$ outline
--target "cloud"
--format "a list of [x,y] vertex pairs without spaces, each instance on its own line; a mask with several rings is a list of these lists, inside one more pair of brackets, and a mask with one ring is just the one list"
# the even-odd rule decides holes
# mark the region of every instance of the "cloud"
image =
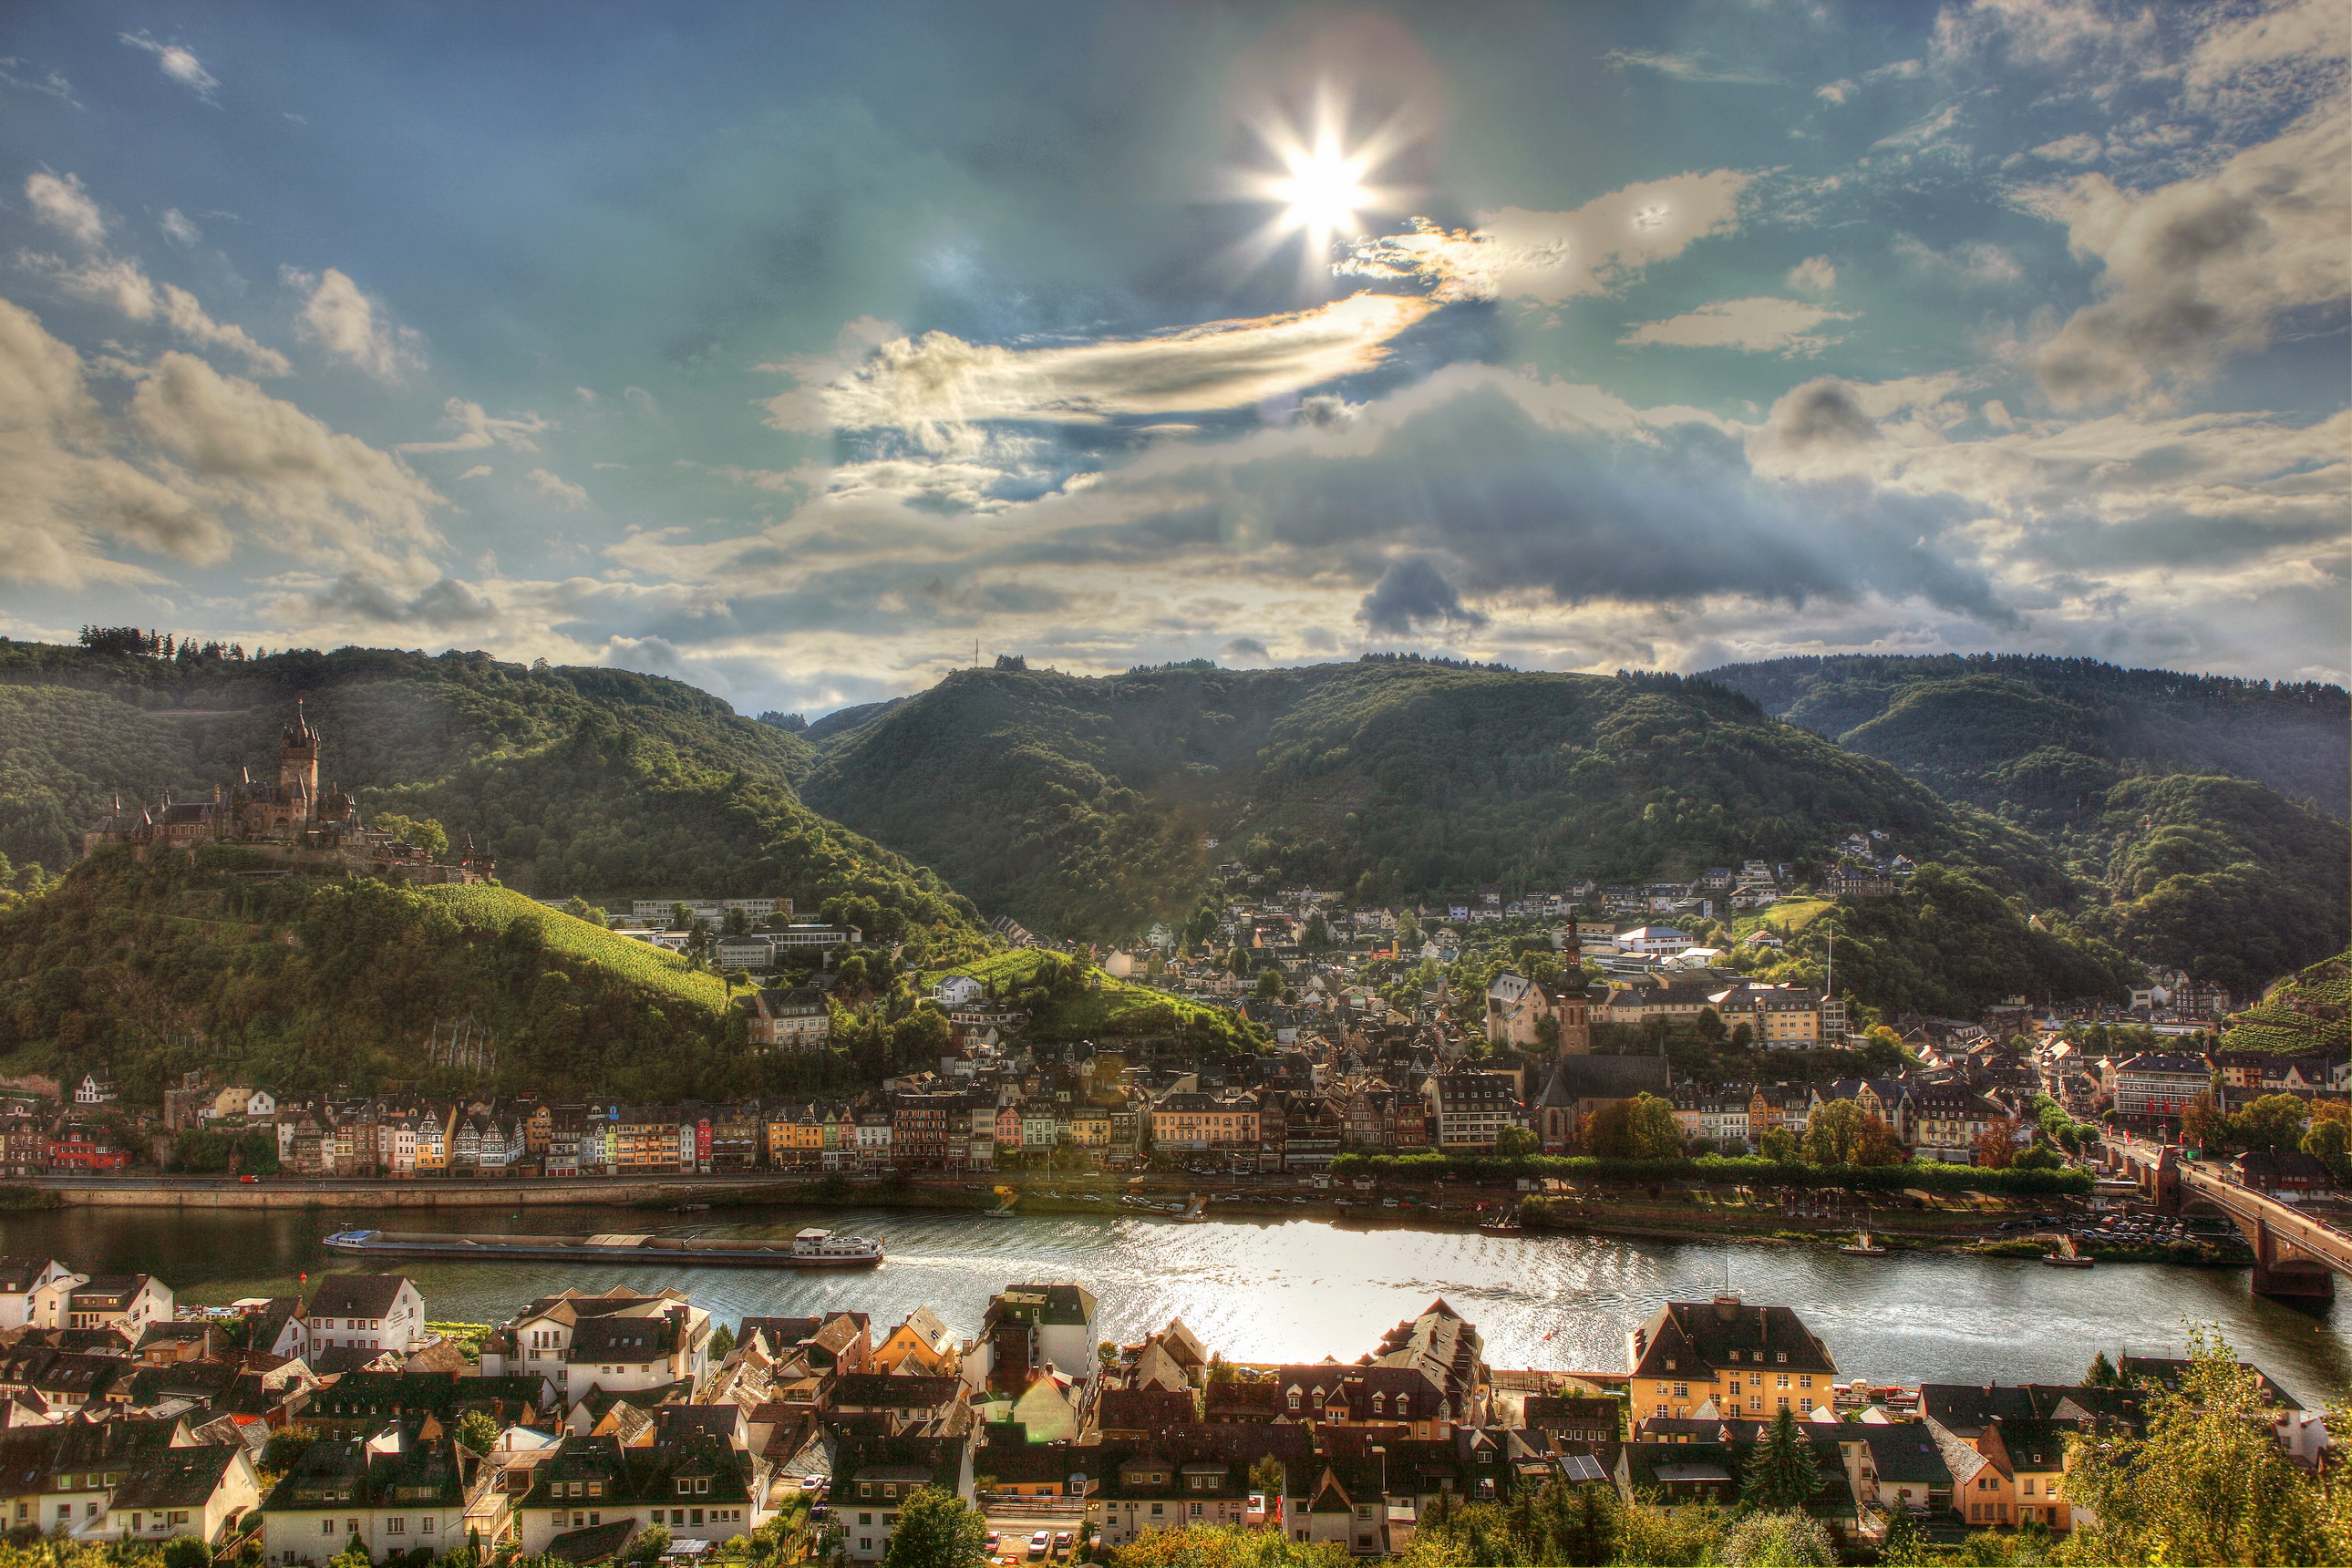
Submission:
[[1618,340],[1621,344],[1732,348],[1745,353],[1777,353],[1789,357],[1817,354],[1838,339],[1813,331],[1826,321],[1852,320],[1852,315],[1805,302],[1768,296],[1714,302],[1672,319],[1639,324]]
[[1265,661],[1272,658],[1265,643],[1256,637],[1244,636],[1232,638],[1223,644],[1221,650],[1227,658],[1244,658]]
[[164,353],[141,374],[126,416],[129,426],[163,458],[174,488],[214,507],[237,509],[252,521],[257,541],[306,563],[369,572],[392,582],[432,574],[424,552],[442,542],[430,519],[445,500],[394,458],[237,378],[223,375],[203,359],[177,352]]
[[1857,84],[1850,79],[1841,79],[1815,89],[1815,96],[1832,104],[1843,104],[1855,89]]
[[1643,50],[1612,50],[1602,57],[1603,63],[1619,69],[1631,67],[1651,69],[1675,80],[1716,84],[1784,85],[1780,78],[1732,68],[1712,65],[1691,56]]
[[1359,605],[1358,618],[1373,632],[1408,637],[1419,626],[1474,627],[1486,624],[1487,617],[1464,605],[1459,593],[1426,555],[1412,555],[1394,561]]
[[171,240],[184,247],[191,247],[202,241],[203,236],[201,227],[176,208],[167,208],[158,220],[158,226]]
[[2161,400],[2210,375],[2228,355],[2261,347],[2280,315],[2303,307],[2340,308],[2348,289],[2347,233],[2352,223],[2345,174],[2352,159],[2351,119],[2339,108],[2270,142],[2237,153],[2210,177],[2180,181],[2144,194],[2119,188],[2101,173],[2023,194],[2026,207],[2065,226],[2074,254],[2101,263],[2100,300],[2077,310],[2033,356],[2043,390],[2063,408],[2119,397]]
[[73,107],[80,108],[68,80],[53,69],[41,72],[18,57],[0,57],[0,85],[38,93],[57,99]]
[[316,276],[289,268],[283,274],[288,284],[308,293],[298,321],[298,330],[331,357],[352,363],[373,377],[392,384],[402,383],[407,372],[424,365],[418,337],[413,331],[379,319],[376,307],[348,276],[331,267]]
[[94,247],[103,242],[107,226],[95,200],[89,195],[78,176],[69,173],[62,177],[40,171],[27,177],[24,192],[37,219],[61,231],[84,247]]
[[466,469],[457,476],[460,480],[489,476],[495,472],[494,468],[488,465],[478,464]]
[[1785,281],[1790,288],[1815,293],[1827,293],[1834,289],[1837,279],[1836,268],[1827,256],[1816,256],[1808,258],[1789,269]]
[[2015,258],[2000,246],[1977,239],[1956,244],[1948,252],[1939,252],[1908,233],[1897,233],[1891,247],[1896,256],[1924,271],[1980,286],[2004,286],[2022,281],[2025,273]]
[[1360,293],[1342,301],[1284,316],[1213,322],[1142,338],[1105,340],[1064,347],[1019,350],[966,342],[942,331],[887,340],[845,372],[820,361],[771,367],[828,379],[769,401],[770,424],[787,429],[899,429],[913,436],[925,451],[950,455],[977,421],[1005,420],[1093,425],[1118,416],[1146,416],[1238,408],[1372,369],[1387,356],[1386,342],[1430,313],[1433,302],[1414,297]]
[[520,453],[535,453],[540,449],[530,437],[556,427],[551,423],[530,410],[512,418],[489,417],[480,404],[453,396],[445,401],[445,422],[456,426],[459,433],[446,441],[396,443],[395,450],[411,453],[450,453],[482,450],[497,445]]
[[187,87],[207,104],[217,104],[215,95],[219,83],[205,68],[196,56],[183,46],[160,42],[143,29],[136,33],[124,33],[118,36],[122,43],[155,55],[163,74]]
[[1722,169],[1632,185],[1595,199],[1570,212],[1537,212],[1510,206],[1482,216],[1476,229],[1450,231],[1422,219],[1412,232],[1360,240],[1336,269],[1344,274],[1421,280],[1439,300],[1523,298],[1556,305],[1577,296],[1611,292],[1637,279],[1648,267],[1677,255],[1700,237],[1730,233],[1738,226],[1738,198],[1752,176]]
[[2105,143],[2101,137],[2084,132],[2075,132],[2032,148],[2031,154],[2046,162],[2082,164],[2095,162],[2105,152]]
[[457,579],[442,575],[411,595],[362,574],[344,574],[323,590],[280,598],[276,607],[282,616],[298,624],[322,620],[355,620],[380,625],[420,626],[438,630],[484,626],[494,622],[500,613],[499,605]]
[[240,356],[254,374],[274,376],[290,374],[290,364],[282,353],[255,340],[240,326],[214,321],[193,294],[174,285],[155,285],[134,261],[103,253],[74,265],[51,254],[22,252],[17,264],[48,280],[70,295],[112,308],[131,321],[143,322],[159,318],[183,338],[205,347],[226,350]]
[[530,469],[525,477],[541,494],[566,510],[583,510],[591,506],[591,498],[583,487],[565,480],[549,469],[542,468]]
[[215,513],[121,456],[122,437],[89,389],[79,354],[47,332],[34,315],[0,299],[0,479],[7,498],[0,507],[0,576],[57,588],[156,580],[153,572],[113,560],[104,551],[108,540],[194,564],[217,563],[229,554],[230,534]]
[[230,351],[241,356],[255,374],[276,376],[289,375],[292,367],[282,353],[256,341],[239,326],[213,321],[192,293],[168,283],[162,289],[165,318],[176,331],[192,342]]

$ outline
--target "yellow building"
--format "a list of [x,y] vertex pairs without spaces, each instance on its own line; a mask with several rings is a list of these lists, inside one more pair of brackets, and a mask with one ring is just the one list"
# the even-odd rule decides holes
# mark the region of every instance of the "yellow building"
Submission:
[[1838,1368],[1826,1348],[1789,1308],[1746,1306],[1734,1295],[1702,1303],[1667,1302],[1629,1335],[1630,1396],[1633,1416],[1687,1417],[1712,1401],[1714,1416],[1768,1419],[1785,1407],[1802,1421],[1815,1405],[1831,1401]]

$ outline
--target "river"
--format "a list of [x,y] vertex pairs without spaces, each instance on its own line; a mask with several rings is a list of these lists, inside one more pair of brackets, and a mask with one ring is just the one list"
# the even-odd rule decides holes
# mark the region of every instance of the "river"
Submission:
[[[1917,1253],[1874,1259],[1751,1244],[1378,1228],[1311,1220],[1223,1221],[1194,1225],[1127,1215],[992,1218],[962,1213],[784,1209],[715,1213],[659,1228],[724,1236],[787,1235],[804,1223],[888,1237],[889,1261],[875,1271],[839,1272],[402,1261],[436,1321],[499,1321],[530,1298],[568,1287],[683,1288],[719,1320],[839,1308],[865,1310],[884,1326],[925,1305],[961,1334],[976,1331],[990,1294],[1017,1281],[1078,1280],[1098,1295],[1102,1334],[1128,1341],[1180,1315],[1214,1349],[1243,1362],[1352,1360],[1439,1296],[1479,1326],[1494,1366],[1607,1370],[1622,1368],[1625,1333],[1664,1300],[1702,1299],[1727,1288],[1748,1301],[1792,1306],[1828,1345],[1844,1374],[1885,1382],[2074,1381],[2096,1352],[2179,1353],[2188,1321],[2217,1323],[2234,1347],[2311,1405],[2352,1388],[2352,1302],[2297,1310],[2251,1295],[2247,1270],[2112,1264],[2077,1273],[2020,1261]],[[189,1303],[294,1292],[302,1275],[360,1266],[322,1249],[320,1237],[341,1226],[565,1234],[644,1230],[677,1216],[593,1208],[398,1213],[71,1208],[0,1215],[0,1251],[54,1255],[89,1271],[153,1271]]]

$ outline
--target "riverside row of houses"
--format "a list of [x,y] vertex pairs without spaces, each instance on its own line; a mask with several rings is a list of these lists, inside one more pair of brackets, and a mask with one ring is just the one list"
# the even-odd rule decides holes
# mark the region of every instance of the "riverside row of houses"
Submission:
[[[858,1310],[746,1318],[724,1330],[680,1290],[567,1289],[526,1302],[469,1348],[424,1330],[425,1305],[402,1276],[327,1276],[307,1303],[298,1298],[176,1310],[162,1281],[95,1279],[50,1258],[0,1258],[0,1506],[13,1525],[92,1544],[193,1538],[277,1568],[311,1568],[356,1547],[378,1562],[471,1547],[584,1565],[624,1561],[656,1525],[688,1554],[725,1550],[810,1496],[821,1534],[811,1545],[855,1564],[883,1561],[908,1501],[932,1487],[976,1506],[1046,1509],[1113,1548],[1194,1523],[1267,1531],[1365,1560],[1402,1553],[1439,1500],[1502,1502],[1555,1483],[1685,1501],[1730,1502],[1752,1447],[1785,1411],[1821,1476],[1810,1510],[1852,1551],[1879,1542],[1900,1510],[1933,1542],[2030,1523],[2063,1535],[2089,1520],[2068,1494],[2067,1437],[2130,1438],[2143,1429],[2154,1389],[2179,1386],[2185,1363],[2124,1355],[2121,1385],[1937,1384],[1887,1387],[1843,1380],[1832,1349],[1790,1310],[1725,1297],[1659,1306],[1626,1333],[1622,1368],[1569,1373],[1496,1371],[1476,1326],[1440,1299],[1351,1359],[1251,1365],[1222,1358],[1179,1319],[1129,1344],[1106,1343],[1095,1294],[1076,1281],[1018,1283],[993,1295],[967,1339],[922,1307],[887,1329]],[[2263,1377],[2272,1437],[2300,1466],[2322,1468],[2331,1445],[2325,1419]],[[308,1442],[266,1486],[257,1461],[275,1436]]]

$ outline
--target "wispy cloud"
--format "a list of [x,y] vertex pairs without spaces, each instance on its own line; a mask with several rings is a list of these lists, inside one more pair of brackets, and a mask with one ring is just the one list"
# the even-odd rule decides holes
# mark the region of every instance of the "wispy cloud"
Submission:
[[1702,237],[1729,233],[1738,226],[1738,198],[1752,176],[1738,171],[1722,169],[1626,186],[1563,214],[1511,207],[1483,216],[1476,229],[1448,231],[1423,219],[1412,232],[1361,240],[1337,269],[1344,274],[1419,279],[1438,300],[1523,298],[1556,304],[1580,295],[1609,292],[1638,279],[1648,267],[1675,256]]
[[81,107],[74,96],[70,82],[55,69],[43,71],[18,57],[0,57],[0,84],[17,89],[37,93],[57,99],[73,107]]
[[1776,353],[1788,357],[1816,355],[1838,339],[1814,331],[1827,321],[1853,320],[1851,315],[1819,305],[1770,296],[1713,302],[1672,319],[1639,324],[1618,340],[1622,344],[1730,348],[1744,353]]
[[1786,85],[1784,79],[1739,68],[1714,64],[1694,56],[1643,50],[1613,50],[1602,57],[1603,62],[1619,70],[1630,67],[1653,70],[1676,80],[1702,83],[1753,85]]
[[586,510],[591,504],[591,498],[583,487],[565,480],[551,470],[542,468],[530,470],[526,478],[541,495],[565,510]]
[[530,410],[517,416],[501,418],[488,416],[480,404],[452,396],[445,402],[445,422],[456,427],[458,433],[446,440],[398,443],[394,448],[402,452],[428,454],[478,451],[498,445],[518,453],[536,453],[539,449],[532,437],[555,427],[551,423]]
[[205,102],[216,105],[215,92],[220,84],[192,51],[178,44],[167,44],[153,37],[146,29],[134,33],[122,33],[118,36],[122,43],[154,55],[163,74],[188,88]]
[[62,176],[38,171],[26,179],[25,195],[36,217],[89,248],[102,244],[108,226],[96,202],[87,192],[78,175],[69,173]]

